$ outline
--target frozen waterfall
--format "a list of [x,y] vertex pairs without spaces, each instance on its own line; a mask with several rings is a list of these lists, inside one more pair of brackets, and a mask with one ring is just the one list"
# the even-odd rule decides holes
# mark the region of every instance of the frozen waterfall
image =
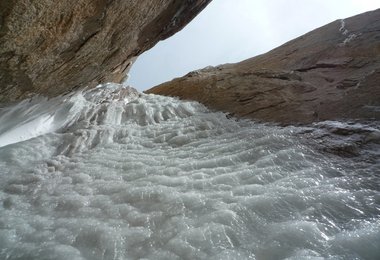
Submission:
[[297,134],[301,127],[281,127],[227,118],[225,114],[210,111],[199,103],[182,101],[172,98],[142,94],[118,84],[106,84],[93,89],[51,99],[35,97],[0,109],[0,242],[0,259],[68,259],[72,260],[123,259],[380,259],[380,179],[379,164],[354,161],[321,153],[305,143]]

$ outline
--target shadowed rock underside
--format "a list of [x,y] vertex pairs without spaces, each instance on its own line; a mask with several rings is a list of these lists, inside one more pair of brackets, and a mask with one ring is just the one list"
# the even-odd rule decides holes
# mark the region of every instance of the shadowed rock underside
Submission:
[[21,99],[36,93],[49,96],[53,96],[67,92],[74,88],[91,87],[104,82],[118,82],[122,81],[132,62],[139,54],[152,47],[159,41],[168,37],[181,29],[212,0],[138,0],[71,0],[61,1],[39,0],[35,1],[27,0],[0,0],[0,102]]

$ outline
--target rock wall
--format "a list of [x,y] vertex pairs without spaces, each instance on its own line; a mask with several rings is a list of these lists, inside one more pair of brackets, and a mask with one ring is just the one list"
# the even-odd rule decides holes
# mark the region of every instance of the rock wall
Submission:
[[69,91],[74,88],[89,87],[108,81],[118,82],[122,80],[135,57],[153,46],[159,41],[168,37],[181,29],[201,11],[211,0],[66,0],[62,1],[40,0],[0,0],[0,102],[9,101],[20,99],[36,93],[53,96]]
[[239,117],[246,117],[257,120],[276,122],[284,124],[295,123],[307,123],[324,120],[335,119],[380,119],[380,9],[347,19],[338,20],[291,41],[265,54],[234,64],[229,64],[198,70],[148,90],[147,93],[174,96],[198,101],[212,108],[226,112]]

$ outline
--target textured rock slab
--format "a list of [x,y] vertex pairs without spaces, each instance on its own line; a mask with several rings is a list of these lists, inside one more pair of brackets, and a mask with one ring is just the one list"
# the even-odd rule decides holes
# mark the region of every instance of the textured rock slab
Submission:
[[282,123],[308,123],[318,121],[336,119],[380,119],[380,9],[346,19],[333,22],[287,43],[265,54],[234,64],[228,64],[192,72],[181,78],[162,84],[147,91],[147,93],[175,96],[185,99],[196,100],[212,108],[230,113],[235,116]]
[[40,0],[35,1],[27,0],[0,0],[0,102],[24,98],[29,94],[40,93],[51,96],[57,95],[75,88],[90,86],[109,81],[120,82],[129,68],[134,58],[144,51],[150,48],[160,40],[167,38],[182,28],[212,0],[192,0],[188,1],[172,0],[73,0],[60,1]]

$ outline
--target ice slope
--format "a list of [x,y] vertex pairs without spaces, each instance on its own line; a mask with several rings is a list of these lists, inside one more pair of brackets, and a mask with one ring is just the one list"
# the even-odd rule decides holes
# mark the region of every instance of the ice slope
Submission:
[[2,108],[0,116],[0,259],[279,259],[377,259],[380,255],[380,190],[379,164],[363,163],[321,154],[305,144],[295,133],[300,129],[296,127],[279,127],[242,120],[229,119],[222,113],[216,113],[195,102],[185,102],[172,98],[141,94],[117,84],[106,84],[94,89],[52,99],[37,98]]

